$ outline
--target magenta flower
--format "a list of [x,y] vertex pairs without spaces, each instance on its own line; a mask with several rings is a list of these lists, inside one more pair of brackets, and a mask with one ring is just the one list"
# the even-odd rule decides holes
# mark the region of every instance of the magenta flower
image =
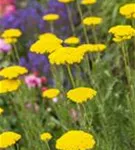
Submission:
[[38,77],[32,74],[31,75],[25,76],[25,82],[29,89],[30,88],[41,87],[42,83],[42,82],[41,78]]
[[12,47],[11,45],[6,43],[3,39],[0,39],[0,53],[3,52],[7,53],[7,52],[11,51]]

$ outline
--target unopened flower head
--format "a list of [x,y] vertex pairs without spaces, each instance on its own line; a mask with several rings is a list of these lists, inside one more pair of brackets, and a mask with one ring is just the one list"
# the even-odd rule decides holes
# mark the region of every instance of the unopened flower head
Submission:
[[52,135],[50,133],[46,132],[40,135],[40,139],[43,141],[50,141],[48,140],[52,139]]

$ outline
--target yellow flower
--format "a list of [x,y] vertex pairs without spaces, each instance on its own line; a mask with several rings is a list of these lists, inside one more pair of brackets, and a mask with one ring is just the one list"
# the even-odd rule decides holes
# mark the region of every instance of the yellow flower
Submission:
[[59,19],[61,17],[57,14],[56,14],[50,13],[52,14],[48,14],[43,16],[43,20],[48,21],[55,21]]
[[7,67],[1,70],[0,72],[0,76],[10,79],[16,78],[20,75],[22,75],[28,72],[28,71],[25,67],[17,66],[9,66],[11,67]]
[[69,64],[80,63],[83,58],[84,54],[82,51],[78,51],[78,50],[77,48],[69,47],[63,47],[57,50],[51,54],[49,56],[49,60],[51,64],[58,64],[56,65],[65,64]]
[[129,25],[118,25],[116,26],[115,26],[111,28],[110,27],[109,33],[112,33],[114,36],[113,41],[118,42],[120,42],[130,39],[135,36],[135,29],[133,28]]
[[58,89],[52,88],[51,89],[45,90],[42,95],[44,98],[46,97],[51,99],[57,97],[59,95],[60,91]]
[[17,144],[15,143],[21,139],[21,135],[14,132],[5,132],[1,134],[0,135],[0,148],[7,148],[15,144]]
[[94,26],[102,23],[103,19],[101,17],[97,17],[91,16],[93,17],[87,17],[83,19],[83,24],[89,26]]
[[59,2],[64,3],[69,3],[74,1],[76,0],[58,0]]
[[6,43],[11,44],[13,44],[17,42],[18,41],[17,38],[6,38],[4,39]]
[[50,33],[44,33],[46,34],[41,34],[39,37],[39,41],[38,39],[35,43],[31,45],[30,50],[32,52],[39,53],[37,54],[51,53],[57,49],[63,46],[61,46],[61,43],[64,42],[55,35]]
[[76,44],[80,43],[80,39],[77,37],[73,36],[71,37],[70,37],[64,40],[64,43],[69,45]]
[[79,46],[78,45],[78,49],[84,51],[85,53],[90,52],[101,52],[105,50],[106,49],[106,45],[104,44],[83,44]]
[[6,38],[17,38],[21,36],[22,34],[22,32],[18,29],[9,29],[5,30],[1,36],[1,37]]
[[135,18],[135,3],[130,3],[128,4],[123,5],[125,6],[120,7],[120,14],[126,17],[127,18]]
[[3,80],[1,81],[0,82],[0,94],[14,91],[18,89],[21,84],[20,80]]
[[82,0],[81,4],[85,5],[94,4],[96,3],[96,0]]
[[91,100],[95,95],[96,97],[97,92],[94,90],[90,88],[84,87],[80,87],[78,88],[72,89],[68,91],[67,96],[68,98],[74,102],[78,103],[82,103],[88,100]]
[[48,140],[52,139],[52,135],[50,133],[46,132],[40,135],[40,139],[43,141],[50,141]]
[[92,135],[83,131],[79,130],[73,130],[69,131],[59,138],[56,142],[56,149],[61,150],[85,150],[92,149],[94,146],[96,142],[95,141]]
[[4,111],[4,109],[0,108],[0,116]]

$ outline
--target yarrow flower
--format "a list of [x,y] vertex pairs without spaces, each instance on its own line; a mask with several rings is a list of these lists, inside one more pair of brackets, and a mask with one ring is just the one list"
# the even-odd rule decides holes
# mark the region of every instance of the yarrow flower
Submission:
[[1,149],[5,148],[4,149],[7,148],[15,144],[17,144],[15,143],[21,139],[21,135],[14,132],[3,132],[5,133],[0,134],[0,148],[3,148]]
[[106,45],[104,44],[83,44],[79,46],[78,45],[78,49],[81,51],[84,51],[85,53],[90,52],[101,52],[105,50],[106,49]]
[[9,92],[16,91],[19,87],[21,85],[21,81],[19,80],[8,80],[4,79],[6,80],[1,80],[0,83],[0,94]]
[[0,39],[0,52],[2,52],[6,53],[10,51],[11,51],[12,47],[10,44],[6,43],[4,39]]
[[21,75],[25,74],[29,71],[24,67],[20,66],[11,66],[7,67],[1,70],[0,72],[0,76],[10,79],[16,78]]
[[86,87],[80,87],[78,88],[72,89],[67,92],[67,97],[74,102],[78,103],[82,103],[88,101],[86,100],[91,100],[95,95],[96,97],[97,92],[93,89]]
[[135,29],[133,28],[129,25],[118,25],[116,26],[115,26],[111,28],[110,27],[109,33],[112,33],[114,36],[113,41],[118,42],[120,42],[130,39],[135,36]]
[[22,34],[22,32],[18,29],[9,29],[5,30],[2,34],[1,37],[4,38],[7,43],[14,43],[18,40],[16,39],[19,38]]
[[127,18],[135,18],[135,3],[130,3],[128,4],[123,5],[125,6],[120,7],[120,11],[119,9],[120,14],[126,17]]
[[58,0],[58,2],[65,3],[69,3],[74,1],[76,0]]
[[62,40],[57,37],[56,35],[50,33],[47,33],[43,34],[39,36],[39,40],[38,40],[33,44],[31,45],[30,50],[32,52],[34,52],[38,54],[51,53],[57,49],[61,47]]
[[53,99],[54,98],[58,96],[60,92],[58,89],[52,88],[50,89],[48,89],[43,92],[42,96],[45,98]]
[[0,106],[0,115],[4,112],[4,108],[3,110]]
[[80,39],[78,37],[72,36],[70,37],[68,37],[68,38],[64,40],[64,43],[68,45],[79,44],[80,43]]
[[91,17],[87,17],[83,19],[83,24],[87,26],[94,26],[102,23],[103,19],[101,17],[97,17],[93,16]]
[[57,14],[49,13],[51,14],[47,14],[43,16],[43,20],[48,21],[55,21],[59,19],[61,17]]
[[81,3],[81,4],[86,5],[95,4],[96,2],[96,0],[82,0]]
[[60,137],[56,142],[56,149],[61,150],[85,150],[92,149],[94,146],[96,142],[95,141],[92,135],[83,131],[79,130],[73,130],[69,131]]
[[49,55],[49,60],[51,64],[57,64],[55,65],[65,64],[69,64],[80,63],[83,58],[84,54],[84,52],[82,51],[78,51],[78,50],[77,48],[69,47],[63,47],[56,50],[56,51]]
[[50,141],[48,140],[52,139],[52,135],[50,133],[46,132],[40,135],[40,139],[43,141]]

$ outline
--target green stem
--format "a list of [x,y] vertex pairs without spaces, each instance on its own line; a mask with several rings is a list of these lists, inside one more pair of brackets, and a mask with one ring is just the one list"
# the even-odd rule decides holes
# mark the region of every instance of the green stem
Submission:
[[13,44],[13,46],[15,54],[15,55],[16,56],[18,63],[20,59],[19,54],[17,48],[15,44]]
[[47,141],[45,142],[48,150],[51,150],[49,145]]
[[98,41],[96,33],[94,25],[92,28],[92,33],[94,40],[94,41],[97,45]]
[[[89,43],[89,40],[87,32],[86,27],[83,23],[82,25],[83,27],[83,31],[86,43]],[[77,0],[76,4],[77,2],[77,7],[80,17],[81,20],[83,20],[83,15],[81,7],[79,1]]]
[[50,22],[50,30],[53,34],[54,32],[54,22]]
[[72,84],[73,88],[75,88],[75,84],[71,70],[69,65],[67,65],[67,70]]
[[70,24],[73,35],[75,35],[75,29],[73,21],[71,12],[70,8],[68,4],[66,4],[67,9],[68,17]]

